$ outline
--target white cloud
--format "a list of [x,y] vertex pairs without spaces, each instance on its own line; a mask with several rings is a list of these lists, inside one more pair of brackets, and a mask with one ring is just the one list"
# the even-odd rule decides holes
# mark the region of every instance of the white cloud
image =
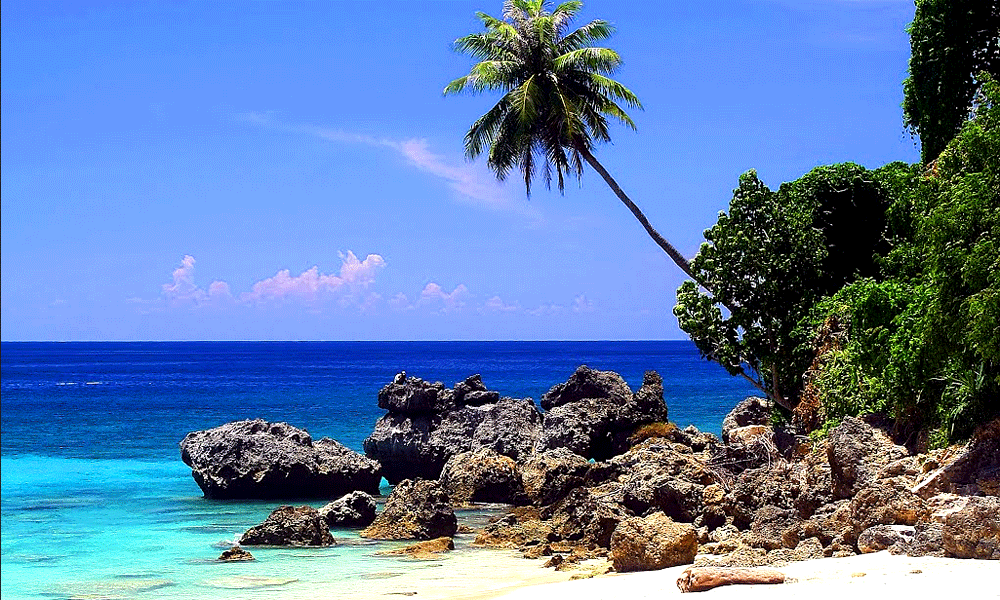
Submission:
[[239,120],[270,129],[308,135],[333,142],[358,144],[392,149],[402,156],[413,166],[445,181],[456,194],[456,198],[463,202],[494,211],[509,211],[531,217],[537,222],[541,217],[537,209],[526,202],[526,198],[513,189],[503,186],[484,166],[466,163],[462,160],[455,161],[432,151],[426,139],[419,138],[399,139],[381,138],[311,125],[289,125],[273,119],[269,113],[252,112],[236,115]]
[[562,314],[565,310],[564,306],[556,304],[542,304],[534,309],[526,310],[526,313],[533,316],[541,316]]
[[517,311],[519,307],[517,303],[509,304],[505,303],[500,296],[496,295],[488,299],[483,306],[483,310],[487,312],[512,313]]
[[594,310],[593,303],[582,294],[575,297],[573,303],[573,311],[578,313],[585,312],[591,312]]
[[362,262],[350,251],[345,254],[341,253],[342,266],[338,274],[322,274],[317,265],[297,275],[292,275],[289,269],[282,270],[272,277],[257,282],[252,286],[251,291],[240,296],[241,301],[249,303],[280,302],[295,300],[314,303],[329,295],[337,295],[346,304],[364,299],[359,293],[375,281],[375,272],[385,266],[385,261],[380,255],[370,254]]
[[409,301],[408,297],[403,292],[397,292],[388,302],[390,307],[396,310],[409,310],[413,308]]
[[197,286],[194,282],[195,258],[190,255],[185,255],[181,261],[181,265],[172,272],[172,283],[163,284],[161,288],[163,297],[172,305],[183,305],[187,304],[200,305],[216,302],[231,300],[231,296],[228,284],[221,281],[213,281],[206,290]]
[[[351,251],[339,254],[342,263],[338,274],[323,274],[316,265],[295,276],[287,268],[268,278],[258,281],[251,286],[251,290],[234,298],[228,282],[215,280],[205,289],[195,283],[195,258],[190,255],[183,256],[180,266],[172,272],[172,282],[161,285],[161,297],[171,306],[197,306],[238,302],[245,305],[300,303],[314,307],[324,300],[335,299],[343,306],[356,305],[363,310],[370,311],[382,297],[367,289],[374,283],[377,271],[385,267],[384,258],[377,254],[370,254],[363,260],[359,260]],[[134,304],[136,299],[129,299]]]
[[441,312],[452,312],[462,309],[465,305],[468,295],[468,288],[463,284],[458,284],[451,292],[447,292],[438,284],[434,282],[429,282],[421,292],[418,304],[436,307],[441,307]]

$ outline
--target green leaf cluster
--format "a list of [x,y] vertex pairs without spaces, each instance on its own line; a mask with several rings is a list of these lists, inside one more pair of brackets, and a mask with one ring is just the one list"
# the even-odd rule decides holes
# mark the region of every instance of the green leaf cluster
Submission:
[[751,171],[741,177],[729,209],[705,235],[707,241],[691,265],[711,285],[711,293],[689,281],[680,286],[675,313],[704,356],[721,364],[732,374],[745,376],[782,405],[792,409],[800,396],[817,399],[827,421],[879,411],[895,416],[899,434],[929,433],[939,443],[966,437],[978,425],[1000,414],[1000,86],[986,74],[975,114],[929,168],[895,162],[871,172],[851,163],[818,168],[772,192]]
[[935,159],[960,129],[972,110],[975,96],[984,79],[978,75],[984,72],[996,79],[1000,78],[1000,4],[995,0],[917,0],[914,20],[909,27],[911,54],[908,77],[904,83],[904,116],[906,125],[921,137],[923,162],[927,163]]
[[555,178],[558,190],[563,190],[567,175],[580,176],[595,142],[610,142],[609,118],[634,129],[635,125],[624,109],[641,109],[641,103],[632,91],[612,78],[623,62],[615,50],[594,46],[612,36],[614,29],[607,21],[595,20],[570,31],[570,25],[582,7],[582,1],[565,1],[549,11],[544,0],[507,0],[501,19],[477,12],[485,31],[468,35],[455,41],[455,49],[478,60],[467,75],[454,80],[445,87],[444,94],[499,92],[503,94],[497,104],[473,124],[464,140],[468,158],[475,158],[486,151],[488,165],[502,181],[514,169],[522,172],[526,189],[530,193],[532,181],[539,170],[547,187]]
[[874,258],[885,245],[886,212],[891,200],[890,189],[876,174],[852,163],[817,168],[773,192],[751,171],[741,177],[727,213],[721,213],[715,226],[705,232],[706,241],[691,264],[697,278],[707,284],[703,290],[692,281],[684,282],[677,293],[678,301],[674,310],[681,328],[689,334],[704,356],[721,364],[732,374],[744,376],[780,405],[792,408],[802,388],[802,373],[813,359],[809,345],[812,333],[800,325],[818,301],[856,278],[874,273],[877,268]]
[[[830,416],[887,409],[910,429],[937,430],[937,440],[945,441],[969,436],[975,426],[1000,413],[1000,86],[986,75],[975,118],[968,122],[925,174],[898,167],[894,175],[900,183],[895,201],[889,210],[893,247],[881,263],[880,277],[852,283],[818,305],[812,321],[813,325],[833,315],[850,323],[849,342],[841,355],[828,361],[817,381]],[[843,384],[846,378],[860,382],[856,387]]]

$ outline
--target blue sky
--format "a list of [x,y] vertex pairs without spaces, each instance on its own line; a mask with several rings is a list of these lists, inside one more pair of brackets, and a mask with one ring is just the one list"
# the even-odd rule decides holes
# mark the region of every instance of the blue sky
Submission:
[[[474,11],[499,15],[501,2],[216,2],[168,3],[4,2],[2,6],[2,339],[7,340],[353,339],[682,339],[671,311],[682,276],[592,170],[560,194],[536,187],[529,201],[516,178],[499,185],[482,162],[465,161],[461,142],[468,126],[496,100],[491,96],[441,97],[445,84],[468,71],[471,60],[450,50],[452,40],[479,28]],[[619,29],[609,43],[626,61],[617,78],[638,94],[646,109],[633,115],[639,131],[618,128],[597,155],[665,237],[690,257],[729,200],[740,173],[752,168],[773,188],[819,165],[850,160],[871,168],[896,160],[916,162],[919,148],[903,127],[900,106],[909,48],[904,28],[914,15],[909,0],[800,0],[737,2],[620,2],[586,1],[580,22],[605,18]]]

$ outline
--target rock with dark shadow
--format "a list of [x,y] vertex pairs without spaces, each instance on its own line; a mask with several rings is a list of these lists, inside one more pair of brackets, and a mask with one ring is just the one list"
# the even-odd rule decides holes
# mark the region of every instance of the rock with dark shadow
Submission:
[[487,448],[480,449],[452,456],[446,464],[440,478],[440,483],[454,504],[466,504],[475,502],[490,503],[525,504],[525,496],[517,464],[509,457],[501,455]]
[[541,435],[534,449],[539,452],[560,448],[565,448],[586,458],[605,460],[628,450],[630,437],[638,427],[650,423],[666,421],[668,410],[663,398],[662,378],[653,371],[646,372],[642,387],[634,394],[621,376],[614,372],[593,370],[581,365],[566,382],[553,387],[542,397],[542,406],[546,411]]
[[584,458],[565,448],[559,448],[530,455],[520,466],[523,487],[529,501],[537,506],[546,506],[564,498],[571,490],[583,484],[590,468],[590,463]]
[[893,443],[889,436],[860,419],[847,416],[839,425],[830,431],[827,449],[832,478],[833,492],[836,498],[849,498],[878,478],[880,471],[890,463],[908,456],[906,449]]
[[246,531],[239,540],[239,545],[254,546],[292,546],[321,547],[334,545],[335,541],[328,528],[326,522],[315,508],[307,506],[280,506],[271,513],[264,522]]
[[768,399],[759,397],[747,397],[733,408],[723,420],[722,431],[722,439],[729,443],[730,439],[730,431],[744,427],[754,425],[770,425],[772,405]]
[[364,442],[365,454],[382,463],[385,479],[394,484],[410,478],[437,479],[448,460],[454,455],[485,448],[516,461],[529,454],[540,433],[542,417],[532,399],[499,398],[499,393],[487,389],[477,374],[448,389],[440,383],[431,383],[399,373],[393,381],[379,392],[379,406],[389,411],[376,424],[373,432]]
[[256,560],[251,553],[243,549],[239,546],[232,546],[232,547],[224,551],[217,560],[221,562],[243,562]]
[[366,527],[374,521],[376,514],[376,500],[367,493],[355,491],[331,502],[319,509],[319,513],[330,528],[339,527],[351,528],[356,527]]
[[443,537],[453,538],[458,529],[457,518],[451,506],[449,497],[437,481],[427,480],[405,480],[396,486],[388,498],[382,512],[378,514],[374,522],[360,533],[362,537],[386,540],[404,540],[408,539],[427,540]]
[[377,494],[382,475],[378,463],[329,438],[314,441],[306,431],[284,423],[271,423],[258,419],[233,422],[208,430],[189,433],[180,444],[182,460],[192,468],[192,475],[206,497],[221,499],[319,498],[335,498],[355,490]]

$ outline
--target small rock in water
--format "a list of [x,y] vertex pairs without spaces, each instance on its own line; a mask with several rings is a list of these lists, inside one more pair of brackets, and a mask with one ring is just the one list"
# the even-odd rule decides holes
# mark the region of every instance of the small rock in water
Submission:
[[243,549],[239,546],[234,545],[222,553],[218,559],[219,561],[228,562],[251,561],[256,560],[251,553]]
[[377,555],[406,556],[417,559],[430,559],[439,558],[440,554],[453,550],[455,547],[452,538],[448,537],[439,538],[414,544],[400,549],[381,551],[376,553]]

